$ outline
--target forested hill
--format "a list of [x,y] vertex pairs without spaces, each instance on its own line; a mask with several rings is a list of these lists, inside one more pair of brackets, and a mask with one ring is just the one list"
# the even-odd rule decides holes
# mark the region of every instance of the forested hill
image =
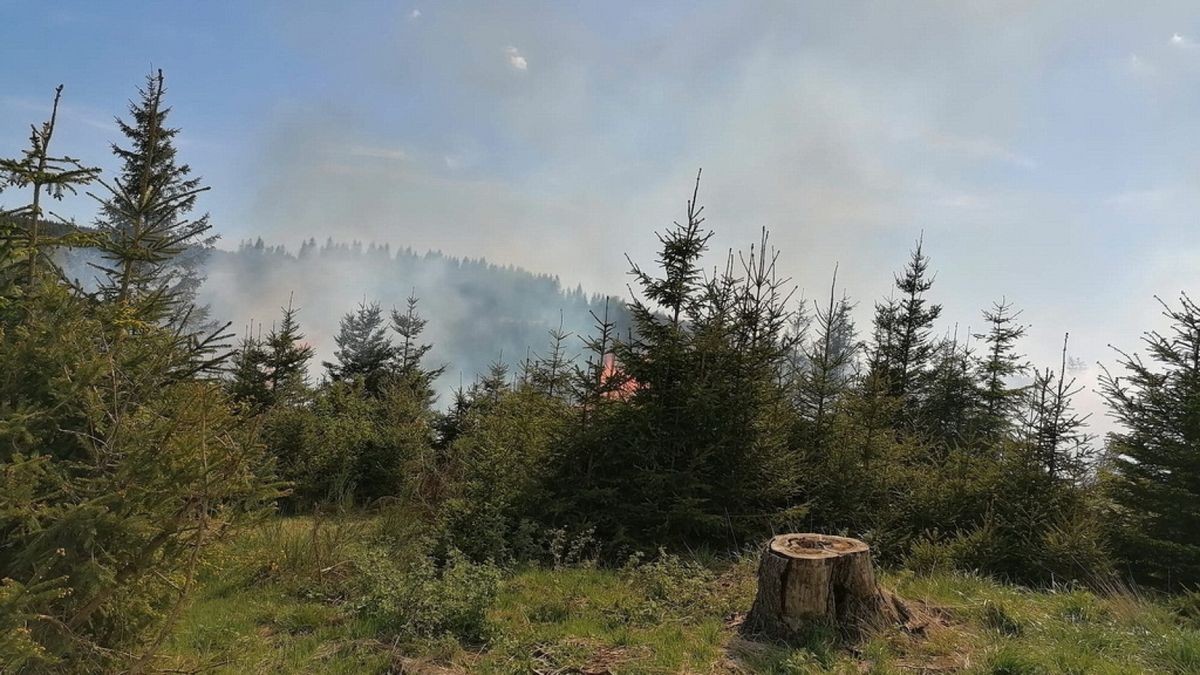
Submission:
[[[530,351],[541,352],[549,346],[549,331],[560,327],[574,334],[567,342],[574,354],[593,323],[589,310],[603,317],[605,297],[586,294],[582,288],[566,289],[556,277],[476,259],[458,258],[438,252],[419,253],[410,249],[392,250],[388,247],[329,241],[322,245],[310,239],[295,252],[259,241],[243,243],[236,251],[213,250],[206,266],[207,279],[200,290],[200,301],[211,305],[212,317],[233,321],[235,330],[267,330],[290,300],[300,309],[299,318],[306,340],[317,350],[312,369],[318,371],[320,360],[331,360],[339,318],[363,301],[377,301],[384,309],[403,308],[407,297],[413,293],[420,299],[419,310],[429,322],[422,338],[433,344],[428,363],[448,366],[437,386],[443,393],[471,380],[499,358],[515,367]],[[609,314],[621,326],[628,326],[623,305],[616,299],[609,302]]]

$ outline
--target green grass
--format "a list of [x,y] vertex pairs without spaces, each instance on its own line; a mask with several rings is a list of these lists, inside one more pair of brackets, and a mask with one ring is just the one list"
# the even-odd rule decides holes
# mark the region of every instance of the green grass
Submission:
[[586,567],[508,570],[487,607],[483,641],[462,643],[451,635],[406,635],[366,614],[355,601],[355,551],[370,544],[372,523],[360,519],[325,522],[297,518],[275,520],[233,542],[212,562],[198,594],[182,617],[156,666],[169,670],[229,673],[369,673],[373,672],[586,673],[880,673],[959,672],[984,674],[1069,673],[1200,673],[1200,629],[1196,597],[1159,601],[1127,592],[1099,594],[1083,589],[1033,591],[969,575],[884,574],[883,583],[932,618],[925,635],[889,629],[847,646],[833,632],[816,629],[799,644],[785,645],[748,640],[738,634],[737,624],[754,597],[754,560],[696,563],[674,560],[610,570]]
[[329,524],[308,518],[276,519],[237,540],[208,565],[201,588],[166,645],[162,668],[221,673],[262,673],[295,672],[345,673],[384,672],[391,663],[390,651],[378,644],[378,631],[337,598],[321,596],[322,570],[335,566],[326,575],[337,572],[338,556],[348,543],[362,536],[363,528],[352,520]]

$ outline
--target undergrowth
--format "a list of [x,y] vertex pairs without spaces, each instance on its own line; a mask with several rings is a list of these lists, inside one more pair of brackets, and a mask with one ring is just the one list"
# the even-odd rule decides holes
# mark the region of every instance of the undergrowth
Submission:
[[887,630],[844,645],[833,631],[817,629],[791,645],[760,641],[741,633],[740,622],[754,595],[755,556],[697,559],[662,553],[609,569],[587,561],[507,567],[472,562],[456,552],[434,556],[418,538],[402,543],[380,535],[377,522],[367,517],[280,518],[242,536],[210,563],[200,595],[187,610],[157,667],[165,670],[234,673],[302,672],[553,673],[855,673],[960,672],[984,674],[1033,673],[1199,673],[1200,661],[1200,594],[1183,595],[1161,600],[1121,588],[1101,592],[1075,587],[1032,590],[958,573],[885,573],[882,581],[936,620],[922,631]]

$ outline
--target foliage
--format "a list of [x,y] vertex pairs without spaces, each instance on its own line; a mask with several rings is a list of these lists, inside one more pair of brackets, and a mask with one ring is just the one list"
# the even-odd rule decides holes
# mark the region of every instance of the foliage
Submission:
[[795,344],[786,373],[798,418],[800,441],[805,446],[823,449],[827,444],[830,425],[838,405],[852,384],[859,347],[851,314],[854,306],[847,297],[836,298],[836,269],[827,304],[823,307],[815,303],[812,318],[816,334],[807,341],[808,317],[801,311],[794,316],[793,337]]
[[263,362],[266,387],[270,394],[267,405],[292,405],[305,400],[307,385],[307,366],[313,355],[313,348],[305,342],[297,318],[299,310],[290,303],[282,312],[280,323],[272,326],[262,345],[265,355]]
[[1143,339],[1149,361],[1121,352],[1120,374],[1106,373],[1100,382],[1114,417],[1123,429],[1111,435],[1109,489],[1117,506],[1114,515],[1120,526],[1115,532],[1119,554],[1137,579],[1171,587],[1193,587],[1200,582],[1200,308],[1186,295],[1181,295],[1178,307],[1161,303],[1171,325],[1168,333],[1150,332]]
[[96,226],[103,235],[98,245],[104,262],[94,266],[101,272],[100,293],[107,301],[121,308],[133,309],[142,322],[169,323],[199,333],[205,313],[194,304],[196,292],[203,279],[197,269],[216,239],[208,234],[211,227],[206,214],[189,219],[199,195],[206,190],[187,164],[178,163],[174,140],[180,130],[166,125],[171,110],[165,103],[165,79],[161,70],[147,76],[145,86],[138,89],[138,101],[129,103],[129,121],[117,119],[118,127],[129,146],[112,145],[113,153],[122,165],[119,174],[111,180],[100,180],[108,195],[96,198],[101,204]]
[[[3,429],[6,450],[0,461],[8,488],[0,498],[0,526],[6,546],[0,551],[2,575],[26,583],[60,577],[71,593],[39,607],[39,613],[57,619],[31,627],[34,639],[54,654],[70,654],[81,663],[107,662],[116,646],[134,646],[188,587],[197,561],[209,544],[271,498],[270,469],[250,428],[240,423],[216,383],[173,379],[172,335],[145,334],[118,342],[105,341],[105,322],[61,290],[44,289],[37,305],[27,304],[23,324],[3,335]],[[58,367],[42,369],[49,360]],[[57,330],[43,329],[51,321]]]
[[395,371],[398,378],[409,383],[409,386],[422,393],[432,404],[433,396],[433,382],[444,372],[444,367],[428,368],[423,361],[433,345],[419,342],[428,322],[417,312],[418,298],[411,294],[406,300],[406,308],[404,312],[392,309],[392,327],[399,337],[401,342],[395,347]]
[[526,386],[513,389],[505,385],[486,383],[470,392],[456,437],[435,462],[422,466],[420,505],[432,511],[443,547],[460,550],[473,560],[529,558],[542,558],[546,535],[535,523],[551,489],[553,455],[570,415],[565,403]]
[[1016,322],[1020,315],[1019,311],[1014,312],[1010,303],[1002,300],[993,304],[992,308],[983,312],[983,317],[990,330],[973,336],[983,341],[986,354],[980,365],[980,403],[982,415],[982,433],[986,436],[996,437],[1005,435],[1019,412],[1024,392],[1024,388],[1012,386],[1012,379],[1023,374],[1027,369],[1022,356],[1014,351],[1017,341],[1025,335],[1026,327]]
[[790,319],[788,282],[778,277],[765,230],[759,247],[736,259],[731,253],[722,274],[702,280],[701,258],[711,234],[703,229],[702,211],[693,192],[684,222],[660,235],[659,277],[635,265],[631,268],[642,294],[629,303],[635,329],[631,340],[617,341],[612,349],[623,373],[634,385],[626,399],[585,409],[605,412],[589,416],[565,451],[564,474],[554,482],[562,490],[558,505],[566,522],[591,524],[610,546],[643,548],[686,541],[740,545],[740,537],[767,530],[772,517],[794,505],[796,464],[788,440],[787,394],[778,376],[790,348],[786,329]]
[[481,644],[488,636],[487,611],[495,597],[500,579],[500,571],[489,563],[473,563],[453,550],[440,570],[429,557],[418,556],[410,560],[398,560],[394,552],[384,549],[366,549],[355,558],[356,610],[377,622],[382,630],[408,638],[419,637],[430,638],[448,635],[469,644]]
[[382,310],[378,303],[362,301],[355,310],[343,316],[335,340],[337,347],[334,355],[337,362],[323,362],[333,380],[357,383],[371,392],[377,391],[387,373],[396,351],[387,335]]
[[361,386],[345,382],[335,382],[315,392],[311,404],[302,406],[277,406],[267,411],[263,421],[263,438],[279,463],[280,476],[294,484],[290,504],[298,508],[347,498],[360,503],[380,498],[403,494],[410,476],[416,472],[428,453],[432,428],[432,416],[421,396],[401,383],[387,384],[378,396],[367,396]]
[[901,398],[907,410],[918,401],[927,385],[930,363],[937,349],[932,333],[933,322],[941,315],[941,305],[930,303],[926,297],[935,280],[929,275],[929,258],[924,253],[922,239],[917,242],[903,273],[895,276],[895,287],[899,294],[876,306],[875,327],[875,345],[870,364],[878,381],[885,383],[888,394]]
[[0,208],[0,292],[0,308],[5,307],[15,296],[22,284],[28,288],[36,283],[43,259],[54,246],[83,243],[84,239],[70,232],[56,236],[44,231],[50,213],[44,204],[47,199],[59,200],[94,181],[100,169],[84,166],[77,160],[68,156],[54,156],[50,149],[56,126],[63,85],[56,88],[49,119],[41,125],[31,125],[30,144],[20,158],[0,159],[0,190],[9,187],[31,189],[31,201],[26,205],[9,209]]
[[[9,286],[0,313],[0,413],[0,579],[4,579],[3,602],[13,638],[2,643],[1,662],[30,670],[89,671],[141,667],[159,648],[196,581],[198,569],[214,543],[268,506],[278,493],[254,428],[238,417],[210,371],[220,360],[211,341],[184,331],[182,318],[191,306],[171,271],[178,238],[147,259],[145,250],[117,245],[122,234],[106,230],[96,241],[110,253],[115,269],[136,270],[124,292],[88,295],[56,274],[31,273],[21,289]],[[136,197],[138,216],[169,219],[187,199],[171,189],[179,172],[163,183],[147,181]],[[31,224],[29,246],[45,248],[24,253],[29,261],[46,260],[62,240],[38,239]],[[136,150],[123,155],[129,166],[159,166]],[[26,210],[36,218],[39,180],[34,177],[34,202]],[[169,135],[154,147],[169,157]],[[44,151],[53,123],[40,138]],[[151,137],[157,122],[147,122]]]
[[[952,574],[956,570],[1055,590],[1065,583],[1114,584],[1124,574],[1174,590],[1200,583],[1200,308],[1185,295],[1177,308],[1164,305],[1172,332],[1147,334],[1148,359],[1121,353],[1120,372],[1101,381],[1119,430],[1098,468],[1086,417],[1075,413],[1066,339],[1058,368],[1034,369],[1019,352],[1027,329],[1005,299],[983,312],[988,329],[960,342],[957,327],[939,339],[931,262],[919,239],[889,298],[876,304],[871,336],[859,342],[850,298],[838,295],[836,269],[827,302],[797,308],[767,235],[706,273],[710,240],[695,186],[683,221],[664,231],[653,269],[631,262],[632,298],[610,312],[586,301],[596,325],[577,358],[564,314],[544,351],[530,348],[514,373],[501,359],[439,411],[434,386],[446,366],[432,366],[415,289],[399,310],[366,299],[342,317],[326,379],[308,381],[311,356],[291,301],[265,336],[250,330],[232,354],[195,300],[199,262],[212,243],[206,216],[190,218],[203,187],[177,159],[161,73],[151,76],[119,126],[128,146],[114,146],[121,174],[107,182],[75,160],[50,154],[56,111],[19,159],[0,161],[5,187],[30,191],[32,203],[0,212],[0,642],[0,668],[33,671],[151,669],[196,586],[219,576],[231,594],[262,583],[258,601],[292,604],[270,619],[274,629],[311,632],[327,617],[354,626],[356,645],[403,645],[461,656],[464,644],[521,670],[590,667],[570,632],[585,624],[590,639],[668,650],[657,661],[628,657],[646,669],[712,666],[728,637],[723,618],[745,607],[750,565],[683,559],[680,551],[737,551],[780,529],[842,532],[870,540],[881,563],[922,573],[899,582],[944,597],[948,586],[979,600],[957,614],[990,671],[1089,670],[1095,660],[1011,649],[1018,640],[1049,650],[1082,624],[1103,623],[1117,604],[1076,590],[1060,603]],[[1159,612],[1147,619],[1164,639],[1136,658],[1139,666],[1184,672],[1196,664],[1192,600],[1180,597],[1167,629]],[[49,236],[43,203],[96,180],[106,188],[95,233]],[[744,660],[769,672],[837,666],[834,636],[816,629],[801,648],[771,648]],[[70,282],[53,261],[64,245],[86,243],[101,254],[99,287],[89,290]],[[307,530],[278,520],[228,548],[218,544],[277,503],[296,513],[317,513]],[[897,652],[892,634],[862,648],[880,669]],[[1125,625],[1102,638],[1127,647],[1133,629]],[[330,503],[354,512],[325,520]],[[382,524],[367,526],[364,511],[381,514]]]

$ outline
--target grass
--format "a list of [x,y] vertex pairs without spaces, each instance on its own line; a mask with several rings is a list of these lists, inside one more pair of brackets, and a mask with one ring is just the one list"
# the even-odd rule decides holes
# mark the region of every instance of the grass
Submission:
[[[906,572],[884,574],[882,582],[935,619],[923,635],[888,629],[852,645],[841,644],[833,632],[816,628],[796,645],[757,642],[740,636],[736,626],[754,595],[754,560],[690,562],[671,557],[658,562],[608,570],[585,565],[556,569],[533,568],[505,571],[481,610],[483,625],[473,639],[457,639],[454,631],[414,633],[403,626],[457,626],[453,623],[405,623],[405,601],[392,611],[401,617],[367,612],[354,560],[372,543],[373,522],[360,519],[316,520],[276,519],[236,540],[211,562],[200,591],[182,617],[156,666],[178,672],[255,673],[299,672],[312,673],[424,672],[429,673],[878,673],[959,672],[985,674],[1081,673],[1200,673],[1200,599],[1188,596],[1161,601],[1126,592],[1100,594],[1082,589],[1030,590],[962,574],[921,576]],[[450,602],[461,602],[450,584],[432,590]]]

